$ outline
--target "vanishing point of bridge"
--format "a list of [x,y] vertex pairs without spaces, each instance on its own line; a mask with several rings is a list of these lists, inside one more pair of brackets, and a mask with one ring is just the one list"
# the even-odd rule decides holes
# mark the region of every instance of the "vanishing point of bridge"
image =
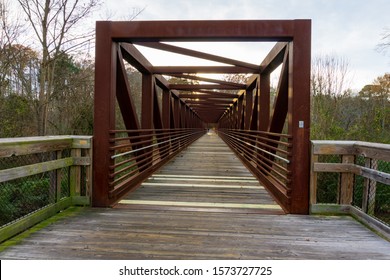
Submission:
[[[28,154],[54,152],[55,158],[48,161],[0,171],[0,183],[48,171],[56,194],[52,203],[33,214],[1,228],[1,242],[62,210],[67,209],[53,218],[56,222],[38,231],[36,227],[2,245],[0,258],[8,259],[268,259],[390,259],[389,227],[369,216],[375,196],[376,182],[389,185],[389,174],[376,170],[375,162],[390,160],[389,146],[357,142],[310,142],[310,50],[311,22],[306,20],[253,21],[97,22],[96,36],[95,121],[93,141],[91,137],[61,137],[8,140],[0,141],[0,157],[16,157]],[[211,42],[229,44],[235,42],[277,42],[261,63],[249,63],[178,46],[171,42]],[[153,66],[140,50],[140,46],[210,61],[218,66]],[[336,205],[317,204],[317,175],[322,172],[339,172],[340,178]],[[361,210],[352,206],[354,179],[358,175],[364,177],[367,182],[363,195]],[[231,82],[202,77],[200,73],[227,74],[252,74],[247,82]],[[128,71],[131,66],[140,73],[142,81],[141,100],[137,101]],[[271,98],[270,76],[277,69],[281,70],[275,97]],[[321,163],[321,155],[340,155],[341,163]],[[366,166],[355,165],[355,158],[363,154],[366,159]],[[311,216],[308,212],[344,214],[340,216]],[[383,237],[356,222],[354,218],[366,224]],[[75,208],[70,206],[89,205],[91,200],[92,208]],[[64,175],[69,188],[64,195]]]

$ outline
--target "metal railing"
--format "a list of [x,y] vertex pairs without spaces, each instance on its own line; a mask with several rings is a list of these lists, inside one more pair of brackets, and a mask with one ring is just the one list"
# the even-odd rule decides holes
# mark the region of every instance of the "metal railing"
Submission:
[[383,144],[353,141],[312,141],[311,162],[310,206],[312,213],[341,212],[348,212],[359,218],[367,221],[376,228],[380,230],[384,230],[385,234],[389,234],[390,216],[390,145]]
[[92,180],[92,167],[91,163],[92,147],[92,136],[48,136],[46,137],[33,137],[0,139],[0,242],[18,233],[72,205],[89,205]]
[[245,164],[268,188],[278,199],[280,203],[287,202],[291,191],[291,149],[292,147],[290,135],[273,133],[260,131],[229,129],[219,129],[218,134],[236,153]]
[[111,161],[109,177],[110,178],[109,187],[109,198],[119,197],[138,185],[156,170],[205,133],[206,129],[143,129],[139,130],[118,130],[110,132],[110,145]]

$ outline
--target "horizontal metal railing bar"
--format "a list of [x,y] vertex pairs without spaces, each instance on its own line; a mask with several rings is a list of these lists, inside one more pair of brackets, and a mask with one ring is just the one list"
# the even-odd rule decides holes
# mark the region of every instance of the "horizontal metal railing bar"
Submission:
[[[269,143],[273,143],[287,147],[287,148],[292,147],[292,144],[288,142],[283,141],[279,141],[272,139],[268,138],[253,134],[243,133],[240,131],[233,131],[232,133],[241,135],[245,136],[254,137],[257,139],[261,139]],[[269,136],[275,137],[279,137],[281,136],[270,135]],[[282,136],[281,138],[283,138]]]
[[[179,141],[176,141],[174,145],[175,145],[175,149],[172,150],[171,147],[167,146],[167,147],[160,151],[159,155],[154,155],[155,151],[156,150],[152,150],[142,155],[141,155],[137,157],[145,157],[147,154],[148,156],[142,160],[135,163],[130,166],[129,166],[110,174],[110,178],[114,178],[117,175],[124,172],[129,169],[141,164],[141,163],[150,162],[150,159],[152,159],[151,164],[153,166],[154,162],[162,160],[179,149],[178,147],[182,146],[186,146],[191,139],[186,138],[183,143],[179,143]],[[124,180],[134,174],[138,172],[139,172],[139,168],[138,168],[134,170],[135,171],[122,176],[122,177],[116,179],[109,184],[111,185],[115,185],[119,182]],[[135,157],[130,160],[136,160],[136,157]],[[158,158],[157,160],[153,159],[157,157]],[[142,167],[144,165],[141,165],[141,169]]]
[[177,137],[176,138],[165,141],[150,145],[137,149],[130,151],[118,154],[111,156],[111,159],[115,159],[115,158],[130,154],[156,146],[162,144],[179,139],[186,137],[190,136],[188,135],[192,135],[197,134],[202,132],[197,131],[199,132],[196,132],[192,133]]
[[288,134],[277,133],[264,131],[258,130],[252,130],[234,129],[222,129],[220,130],[234,131],[238,131],[242,132],[251,133],[261,134],[265,136],[279,136],[277,137],[292,139],[292,136]]
[[[282,171],[286,171],[286,175],[282,174],[276,170],[274,169],[275,165],[276,165],[280,168],[282,168],[282,166],[281,166],[276,163],[269,160],[268,160],[272,165],[273,166],[269,165],[267,166],[279,175],[279,176],[288,182],[290,180],[288,177],[291,173],[285,169],[282,169]],[[250,153],[252,151],[246,150],[248,149],[243,149],[244,157],[251,157],[256,163],[257,167],[261,167],[262,165],[260,161],[259,163],[258,157]],[[267,175],[271,175],[270,171],[268,171],[264,168],[262,168],[263,171],[267,173]],[[237,145],[242,145],[244,144],[237,143]]]
[[204,129],[194,128],[183,128],[165,129],[156,129],[150,128],[152,129],[142,129],[124,130],[111,130],[110,129],[109,134],[124,133],[141,132],[147,132],[164,131],[183,131],[196,130],[200,130],[204,131]]
[[[153,159],[154,157],[153,155],[148,157],[141,161],[148,161],[152,158],[151,164],[149,166],[142,165],[141,168],[146,166],[146,170],[153,166],[170,155],[180,150],[180,147],[184,147],[188,146],[195,137],[190,137],[192,138],[188,138],[184,139],[184,143],[180,143],[177,140],[175,145],[179,148],[177,148],[173,150],[168,148],[165,149],[164,153],[161,153],[161,156],[156,159]],[[120,186],[118,188],[118,183],[121,184],[125,184],[131,179],[137,178],[137,173],[141,173],[138,167],[134,172],[129,173],[109,183],[109,184],[111,191],[117,190]],[[154,154],[154,149],[150,153]]]
[[254,148],[272,156],[287,163],[290,163],[290,160],[284,158],[270,152],[253,145],[238,138],[225,133],[221,131],[218,131],[224,134],[228,137],[234,138],[234,139],[243,143]]
[[[131,140],[138,139],[146,137],[161,135],[172,135],[184,133],[190,131],[201,131],[197,129],[193,129],[191,130],[176,130],[174,131],[168,130],[152,131],[150,131],[154,133],[146,134],[141,134],[132,136],[124,137],[118,137],[110,138],[110,142],[122,141],[127,140]],[[131,132],[131,133],[138,132],[140,131],[133,131],[135,132]],[[156,133],[153,132],[158,132]]]
[[[259,173],[264,175],[265,176],[270,177],[279,185],[278,189],[283,190],[283,191],[287,196],[291,190],[288,186],[287,184],[291,182],[291,180],[290,179],[286,179],[286,182],[283,182],[269,171],[260,165],[256,164],[256,169]],[[237,144],[242,146],[245,145],[238,142],[235,142],[230,139],[226,139],[229,144],[237,148]],[[244,155],[241,155],[245,158],[249,157],[248,156],[248,153],[249,152],[244,152],[247,150],[243,150]],[[253,166],[253,161],[252,163],[249,159],[247,162]],[[254,156],[251,154],[249,154],[250,156]]]
[[[251,139],[247,137],[242,137],[242,138],[248,141],[252,141],[258,144],[271,150],[277,151],[286,155],[289,155],[289,152],[287,150],[283,150],[273,146],[267,144],[259,141],[257,141],[257,139]],[[285,142],[281,142],[275,141],[277,144],[281,144],[282,143],[286,144]],[[255,137],[257,138],[257,136],[249,135],[244,135],[247,136],[251,137]],[[267,139],[266,140],[268,142],[272,142]]]

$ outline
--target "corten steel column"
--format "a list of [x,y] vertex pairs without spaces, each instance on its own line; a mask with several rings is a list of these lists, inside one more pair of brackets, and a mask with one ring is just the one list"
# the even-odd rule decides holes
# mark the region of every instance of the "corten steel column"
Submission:
[[171,105],[171,92],[168,90],[163,90],[162,103],[162,116],[163,128],[166,129],[170,129],[170,123]]
[[288,110],[289,132],[292,136],[292,142],[293,146],[291,171],[292,171],[291,213],[302,214],[308,214],[309,204],[309,186],[310,164],[310,75],[311,53],[311,20],[296,20],[294,23],[294,40],[289,46],[290,53],[289,60],[289,101]]
[[261,131],[265,131],[268,129],[270,116],[270,74],[261,74],[260,77],[260,97],[259,101],[260,101],[259,122],[259,130]]
[[244,115],[245,113],[244,120],[244,128],[245,130],[249,130],[250,128],[250,123],[252,114],[253,102],[253,90],[246,90],[245,95],[245,110]]
[[110,205],[109,194],[109,167],[113,162],[109,148],[109,131],[115,129],[115,107],[116,85],[116,73],[117,51],[116,44],[111,41],[111,22],[96,22],[96,29],[95,82],[94,113],[94,139],[93,162],[93,181],[92,206],[102,207]]
[[[142,74],[142,108],[141,123],[142,129],[153,129],[154,111],[154,79],[153,75],[149,74]],[[142,140],[147,141],[145,145],[146,146],[152,145],[152,136],[147,136]],[[141,171],[150,166],[152,162],[145,162]],[[151,152],[152,148],[147,148],[149,149],[145,149],[145,154]],[[143,133],[146,135],[152,133],[151,131]],[[147,157],[152,155],[146,155]]]

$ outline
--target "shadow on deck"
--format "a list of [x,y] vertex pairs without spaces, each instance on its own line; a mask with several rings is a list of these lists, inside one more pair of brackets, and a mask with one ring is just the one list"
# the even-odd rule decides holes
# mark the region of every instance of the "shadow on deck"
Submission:
[[0,254],[0,259],[390,259],[390,243],[375,234],[348,216],[320,216],[286,215],[265,190],[222,141],[213,133],[209,133],[197,141],[146,181],[135,191],[125,196],[116,207],[109,209],[89,208],[83,209],[75,215],[58,221],[28,236],[14,246],[6,247],[13,239],[3,244],[3,250]]

